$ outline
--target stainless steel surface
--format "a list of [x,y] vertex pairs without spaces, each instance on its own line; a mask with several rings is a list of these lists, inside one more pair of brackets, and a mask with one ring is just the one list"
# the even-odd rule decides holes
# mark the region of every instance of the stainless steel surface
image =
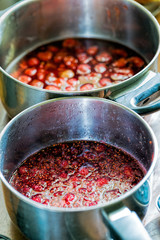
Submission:
[[[56,2],[52,0],[30,0],[23,1],[16,5],[2,16],[0,19],[1,30],[0,35],[1,40],[0,45],[1,51],[0,66],[2,67],[0,75],[0,93],[3,105],[11,117],[15,116],[19,112],[32,105],[47,99],[64,96],[73,95],[88,95],[100,97],[109,97],[113,93],[125,89],[135,83],[139,84],[142,80],[141,77],[150,69],[157,72],[157,60],[159,52],[159,44],[160,36],[158,23],[151,13],[135,1],[129,0],[102,0],[98,1],[82,0],[57,0]],[[93,91],[75,92],[58,92],[43,90],[24,84],[16,80],[7,74],[5,70],[14,59],[22,55],[31,49],[45,42],[58,39],[66,38],[68,37],[81,37],[100,38],[115,41],[123,44],[131,48],[141,54],[146,60],[148,64],[144,69],[134,76],[124,82]]]
[[[158,149],[157,143],[154,135],[151,129],[139,115],[132,111],[116,103],[99,98],[85,97],[72,98],[66,99],[57,99],[46,102],[30,108],[18,115],[10,121],[6,128],[3,129],[0,140],[1,164],[1,177],[7,209],[12,220],[29,239],[37,240],[70,239],[69,232],[73,233],[76,228],[76,235],[75,239],[82,240],[85,238],[77,237],[81,233],[88,240],[101,240],[105,239],[107,230],[104,226],[101,218],[100,211],[111,212],[118,211],[122,204],[127,207],[132,211],[134,211],[142,218],[147,210],[150,199],[150,186],[147,182],[152,172],[157,159]],[[103,141],[121,148],[128,152],[139,160],[143,165],[147,172],[142,181],[135,186],[132,190],[106,204],[102,204],[98,206],[72,209],[68,209],[49,207],[37,203],[25,197],[13,189],[7,181],[11,173],[20,162],[30,154],[37,150],[56,142],[70,141],[80,139]],[[136,231],[140,235],[147,236],[143,228],[138,220]],[[94,229],[97,228],[97,235],[91,236],[87,229]],[[129,230],[132,223],[128,217],[128,228]],[[87,223],[85,228],[83,219],[86,219]],[[115,224],[110,218],[110,225]],[[138,238],[130,237],[127,233],[129,239],[136,239]],[[133,214],[130,215],[132,221]]]

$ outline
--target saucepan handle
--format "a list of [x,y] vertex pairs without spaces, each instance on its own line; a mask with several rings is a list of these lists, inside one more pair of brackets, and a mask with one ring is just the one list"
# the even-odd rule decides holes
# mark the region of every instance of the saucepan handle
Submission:
[[116,210],[109,212],[108,211],[106,212],[104,208],[102,211],[102,215],[103,221],[110,230],[111,234],[111,237],[113,237],[113,239],[120,240],[135,240],[140,239],[151,240],[151,238],[146,230],[143,225],[138,216],[135,212],[132,211],[132,212],[126,207],[122,207],[117,210]]
[[128,107],[136,112],[140,114],[145,114],[149,113],[154,112],[160,109],[160,97],[158,100],[158,98],[160,95],[159,90],[160,92],[160,73],[157,73],[157,74],[147,81],[146,81],[143,83],[138,87],[125,93],[119,97],[117,97],[115,96],[113,100],[122,104]]

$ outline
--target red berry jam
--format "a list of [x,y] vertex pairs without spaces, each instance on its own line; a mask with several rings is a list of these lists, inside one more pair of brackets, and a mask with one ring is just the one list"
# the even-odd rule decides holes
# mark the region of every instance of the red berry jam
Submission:
[[103,204],[113,199],[118,197],[132,188],[144,177],[145,171],[138,161],[127,153],[115,147],[105,143],[90,141],[84,141],[67,142],[53,145],[39,151],[28,158],[17,168],[10,179],[10,183],[14,188],[25,196],[39,203],[51,206],[57,207],[72,208],[90,206]]
[[112,84],[120,83],[133,76],[145,67],[146,63],[143,58],[134,51],[126,47],[119,44],[103,40],[89,39],[67,39],[55,42],[41,46],[29,53],[25,56],[13,66],[8,68],[8,70],[12,76],[22,82],[41,89],[56,91],[82,91],[91,90],[108,86]]

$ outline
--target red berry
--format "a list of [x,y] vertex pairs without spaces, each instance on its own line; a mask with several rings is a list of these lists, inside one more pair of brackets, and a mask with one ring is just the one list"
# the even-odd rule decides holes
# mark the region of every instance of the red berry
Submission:
[[109,63],[112,61],[112,56],[107,52],[101,52],[100,54],[96,56],[96,60],[100,62],[104,62]]
[[18,80],[22,82],[27,84],[31,82],[32,80],[33,79],[29,76],[25,75],[22,75],[18,77]]
[[127,60],[125,58],[121,58],[117,60],[112,63],[112,66],[115,67],[125,67],[127,63]]
[[74,39],[67,39],[63,41],[63,47],[71,48],[76,47],[77,44],[78,46],[78,41]]
[[75,91],[76,89],[76,88],[72,86],[68,86],[64,89],[67,91]]
[[28,173],[28,167],[24,166],[20,166],[22,167],[19,167],[18,172],[23,175],[24,174]]
[[21,69],[26,69],[28,66],[27,61],[25,60],[21,60],[21,63],[20,61],[19,65]]
[[80,64],[77,68],[77,74],[83,75],[88,74],[91,72],[91,66],[87,64]]
[[32,86],[37,87],[43,89],[44,85],[45,84],[41,81],[34,79],[36,80],[31,81],[30,84]]
[[128,60],[128,62],[133,63],[135,66],[140,68],[143,67],[144,63],[144,60],[139,57],[133,56],[132,58],[131,56]]
[[92,46],[87,49],[87,53],[90,55],[95,55],[98,51],[98,46]]
[[30,57],[32,58],[28,59],[28,65],[31,67],[39,65],[40,62],[38,58],[34,57]]
[[58,47],[51,45],[49,45],[48,48],[48,50],[54,53],[58,52],[59,48],[58,50]]
[[58,91],[62,90],[60,88],[53,85],[49,85],[44,88],[47,90]]
[[37,72],[37,69],[34,67],[30,68],[27,68],[24,72],[25,74],[31,77],[35,76]]
[[112,84],[112,82],[110,78],[103,78],[99,80],[99,83],[101,87],[104,87],[108,85],[108,86]]
[[124,49],[112,49],[112,54],[118,55],[123,57],[126,58],[128,54],[127,53]]
[[85,91],[94,89],[94,85],[90,83],[85,83],[87,84],[83,84],[80,88],[81,91]]
[[47,61],[51,60],[51,59],[53,55],[54,54],[50,51],[45,51],[43,52],[39,52],[37,55],[38,58],[43,61]]
[[95,66],[94,68],[96,72],[100,73],[104,73],[105,72],[107,68],[105,64],[104,63],[100,63],[96,65]]
[[46,75],[46,70],[42,68],[39,68],[37,71],[37,79],[41,81],[43,81]]

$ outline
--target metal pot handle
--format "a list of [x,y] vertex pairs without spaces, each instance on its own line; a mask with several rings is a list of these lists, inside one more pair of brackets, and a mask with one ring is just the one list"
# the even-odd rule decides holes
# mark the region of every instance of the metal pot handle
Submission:
[[[111,209],[111,212],[105,211],[105,209],[101,210],[103,221],[110,230],[112,237],[117,240],[135,240],[140,239],[151,240],[151,238],[146,230],[143,225],[138,216],[135,212],[132,211],[132,212],[126,207],[125,206],[121,206],[121,208],[118,207],[118,209]],[[135,229],[136,226],[136,231]]]
[[126,93],[125,93],[119,97],[113,96],[115,97],[111,99],[114,100],[122,104],[123,104],[136,112],[140,114],[144,114],[154,112],[160,109],[160,99],[155,100],[157,99],[156,98],[160,96],[160,94],[157,92],[160,91],[160,73],[154,74],[154,77],[153,75],[153,71],[151,75],[153,76],[153,77],[146,81],[142,82],[141,86]]

